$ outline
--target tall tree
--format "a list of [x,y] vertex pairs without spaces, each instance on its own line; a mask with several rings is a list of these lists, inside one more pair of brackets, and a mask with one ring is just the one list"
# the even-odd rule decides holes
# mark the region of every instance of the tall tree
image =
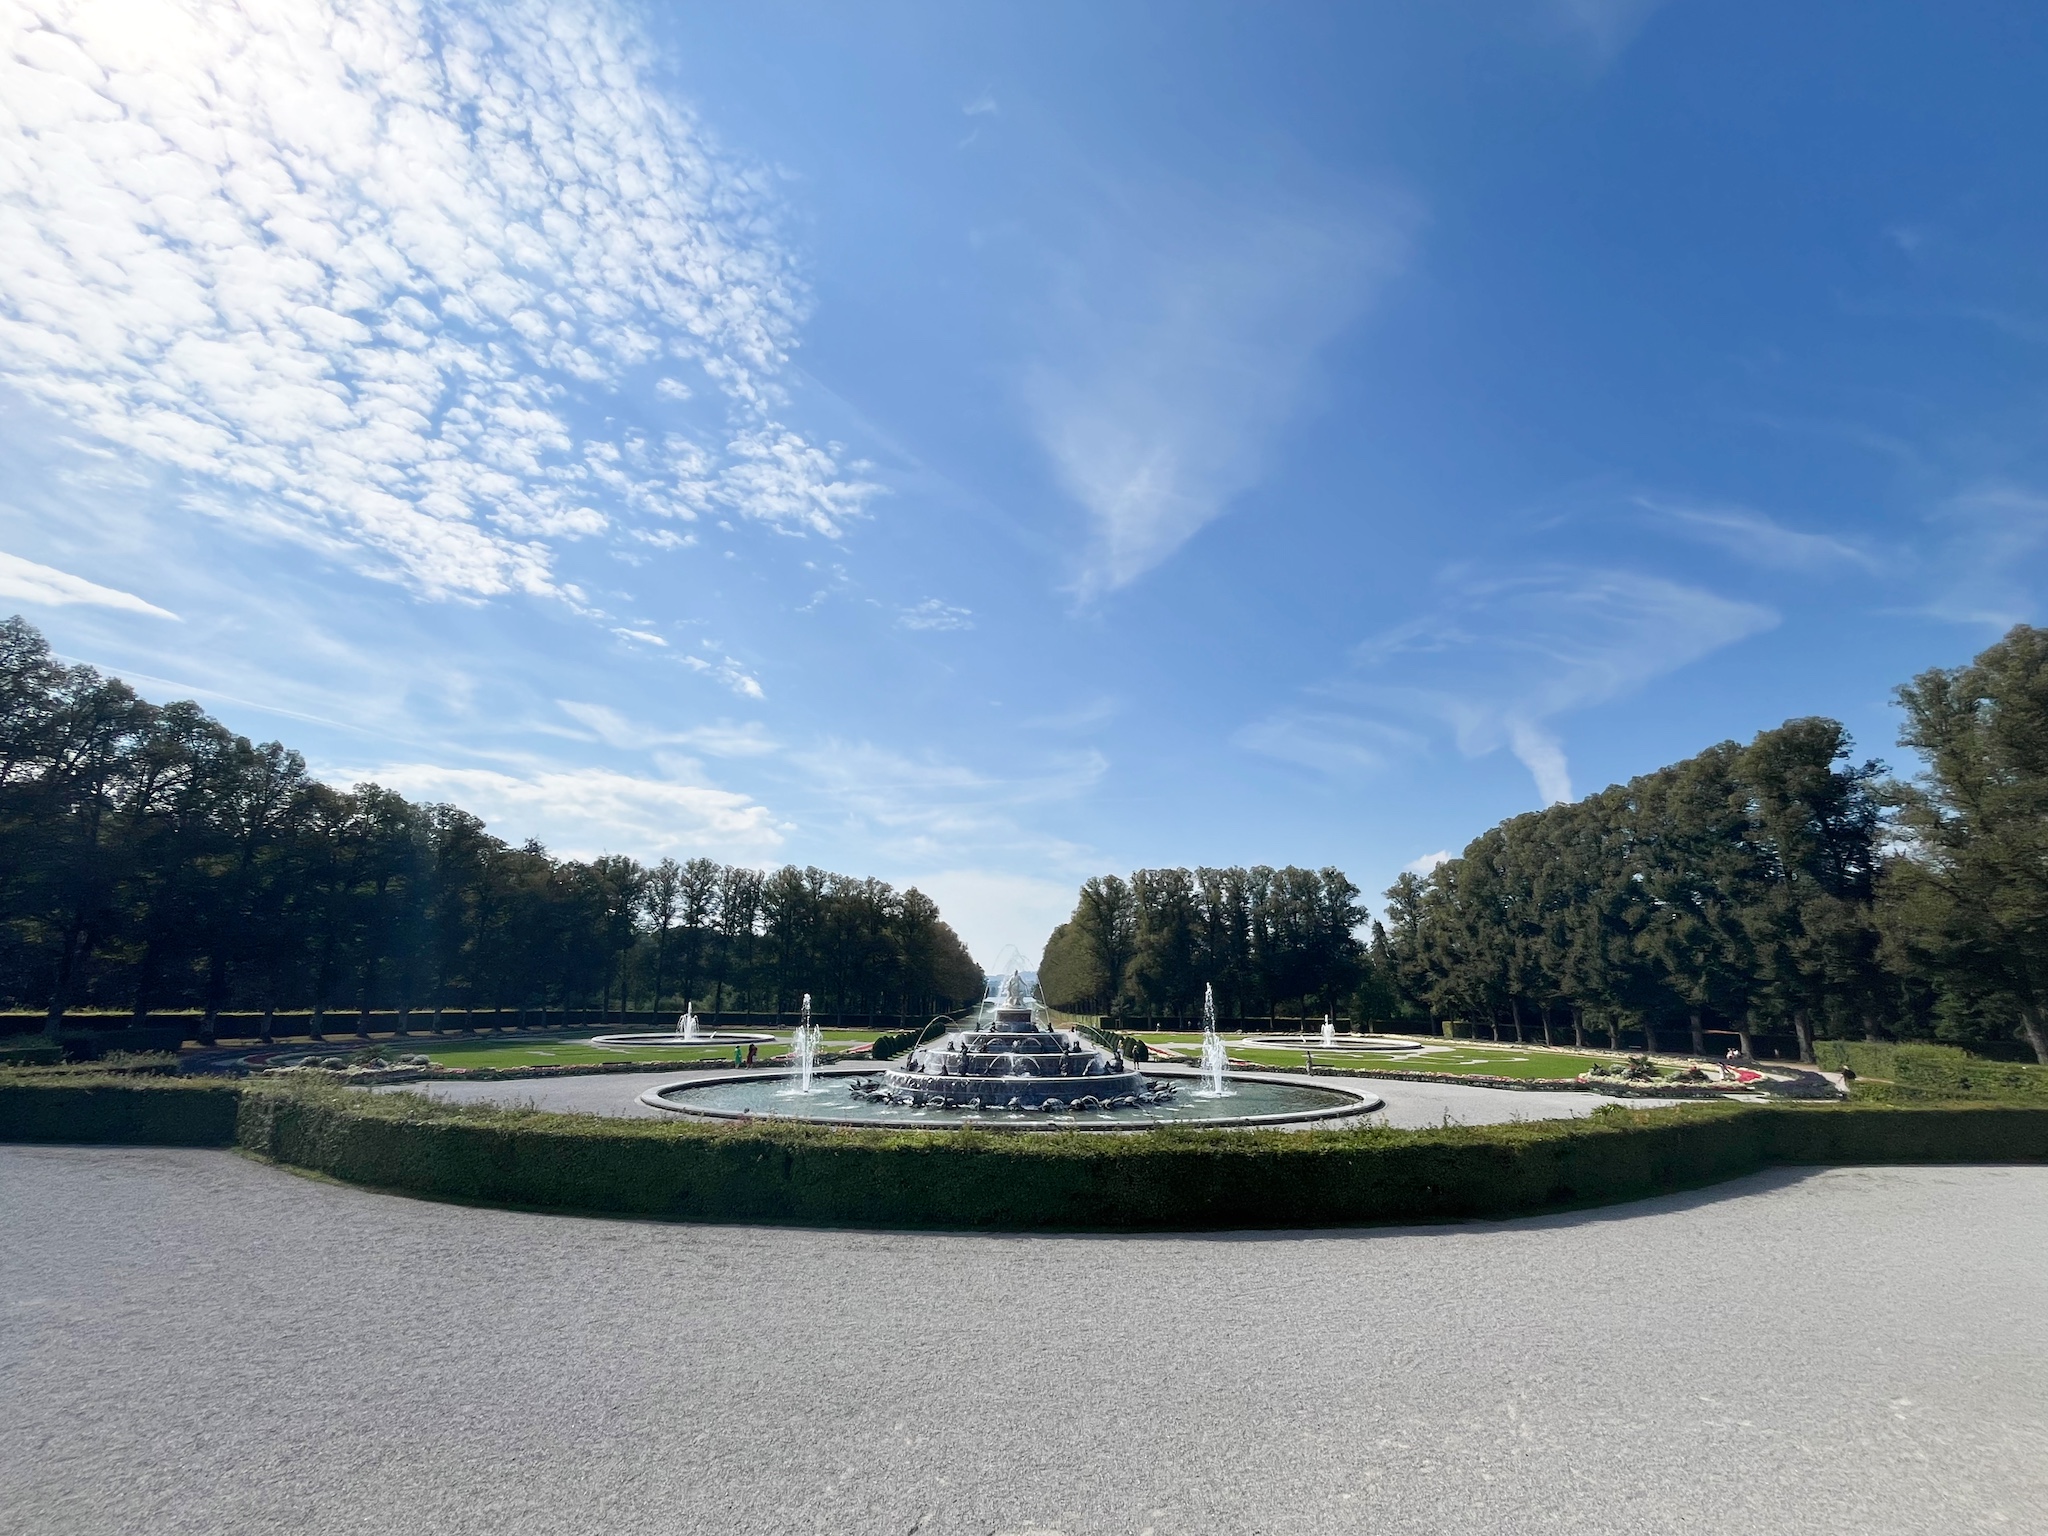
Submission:
[[1895,788],[1899,827],[1910,855],[1885,871],[1887,916],[1902,955],[1930,972],[1955,1009],[1969,1008],[2014,1022],[2040,1061],[2048,1062],[2048,632],[2020,624],[1964,667],[1928,670],[1897,692],[1906,717],[1900,743],[1918,750],[1927,766],[1913,782]]

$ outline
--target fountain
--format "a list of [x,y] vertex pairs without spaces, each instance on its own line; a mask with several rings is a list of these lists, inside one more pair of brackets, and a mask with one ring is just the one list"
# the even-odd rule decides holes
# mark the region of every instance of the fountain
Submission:
[[1336,1032],[1333,1015],[1327,1013],[1321,1028],[1321,1043],[1326,1049],[1335,1047]]
[[812,1087],[819,1042],[819,1032],[812,1024],[812,1002],[810,994],[804,993],[802,999],[799,1022],[791,1042],[790,1059],[797,1072],[797,1086],[784,1093],[800,1096],[807,1096],[824,1090]]
[[1213,986],[1205,983],[1203,1012],[1204,1026],[1200,1060],[1206,1087],[1198,1092],[1198,1096],[1216,1099],[1232,1096],[1232,1091],[1225,1086],[1225,1072],[1228,1064],[1227,1051],[1216,1030]]
[[743,1031],[705,1031],[694,1011],[694,1003],[687,1003],[684,1012],[678,1016],[674,1029],[666,1033],[627,1033],[598,1035],[585,1043],[596,1047],[634,1050],[691,1048],[705,1046],[725,1046],[766,1043],[774,1039],[770,1033]]
[[972,1016],[952,1029],[942,1018],[938,1038],[913,1044],[900,1063],[858,1074],[816,1066],[816,1033],[809,1024],[809,998],[790,1053],[789,1071],[773,1079],[756,1074],[667,1084],[643,1092],[641,1102],[653,1108],[717,1119],[790,1118],[854,1125],[1049,1127],[1098,1130],[1137,1129],[1172,1123],[1243,1125],[1344,1117],[1378,1108],[1379,1100],[1363,1088],[1310,1086],[1291,1080],[1238,1077],[1224,1085],[1224,1049],[1214,1030],[1213,994],[1206,1005],[1205,1086],[1182,1096],[1171,1069],[1147,1076],[1126,1060],[1114,1035],[1056,1028],[1043,1001],[1018,969],[991,981],[987,995]]

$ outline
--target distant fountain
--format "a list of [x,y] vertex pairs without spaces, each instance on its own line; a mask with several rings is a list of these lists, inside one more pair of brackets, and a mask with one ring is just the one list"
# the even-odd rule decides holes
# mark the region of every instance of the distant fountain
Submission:
[[1213,986],[1205,983],[1204,1008],[1204,1030],[1201,1051],[1201,1068],[1206,1086],[1198,1092],[1198,1096],[1217,1098],[1230,1096],[1231,1091],[1225,1085],[1225,1071],[1227,1064],[1227,1052],[1217,1033]]
[[791,1060],[797,1075],[796,1095],[808,1095],[814,1092],[812,1084],[819,1040],[818,1033],[811,1022],[812,1003],[810,994],[804,993],[802,999],[799,1022],[791,1046]]
[[1321,1042],[1325,1048],[1334,1047],[1336,1033],[1333,1015],[1327,1014],[1321,1028]]
[[701,1039],[698,1021],[694,1013],[694,1004],[687,1004],[684,1013],[680,1015],[677,1024],[677,1036],[683,1043],[697,1043]]

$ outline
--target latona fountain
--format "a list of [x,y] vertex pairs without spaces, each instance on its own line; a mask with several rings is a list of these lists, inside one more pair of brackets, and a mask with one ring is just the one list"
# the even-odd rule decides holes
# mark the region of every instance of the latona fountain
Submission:
[[[1124,1053],[1122,1036],[1057,1027],[1048,1008],[1019,971],[991,981],[988,996],[969,1019],[952,1028],[936,1019],[937,1038],[914,1044],[900,1062],[878,1071],[855,1072],[816,1064],[816,1033],[805,1014],[791,1045],[787,1070],[670,1083],[644,1091],[640,1102],[657,1109],[717,1119],[799,1119],[846,1125],[1134,1130],[1165,1124],[1256,1125],[1351,1116],[1379,1107],[1379,1098],[1364,1089],[1241,1074],[1227,1079],[1220,1038],[1194,1091],[1180,1093],[1185,1068],[1142,1073]],[[1215,1038],[1212,999],[1207,1034]]]

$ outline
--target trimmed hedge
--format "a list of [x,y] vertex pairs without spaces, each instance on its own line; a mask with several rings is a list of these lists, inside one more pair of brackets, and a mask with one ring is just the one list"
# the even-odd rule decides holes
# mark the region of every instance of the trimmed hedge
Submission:
[[953,1027],[951,1019],[937,1018],[916,1029],[879,1035],[870,1049],[870,1059],[877,1061],[891,1059],[919,1045],[940,1037]]
[[176,1078],[147,1075],[26,1074],[0,1080],[0,1141],[187,1146],[226,1146],[234,1144],[241,1091],[232,1081]]
[[2048,1102],[2048,1066],[2001,1061],[1975,1056],[1954,1046],[1843,1041],[1825,1041],[1815,1044],[1819,1064],[1833,1071],[1847,1066],[1862,1079],[1874,1079],[1906,1092],[1891,1095],[1898,1098],[1989,1099]]
[[683,1220],[996,1229],[1166,1229],[1280,1227],[1513,1216],[1620,1201],[1710,1184],[1779,1164],[2048,1161],[2048,1107],[1696,1106],[1649,1111],[1610,1108],[1586,1119],[1405,1132],[1379,1128],[1296,1132],[1163,1129],[1141,1134],[866,1131],[790,1125],[656,1122],[441,1104],[415,1095],[134,1079],[115,1082],[0,1082],[0,1139],[238,1147],[278,1162],[365,1185],[436,1198],[556,1210]]

